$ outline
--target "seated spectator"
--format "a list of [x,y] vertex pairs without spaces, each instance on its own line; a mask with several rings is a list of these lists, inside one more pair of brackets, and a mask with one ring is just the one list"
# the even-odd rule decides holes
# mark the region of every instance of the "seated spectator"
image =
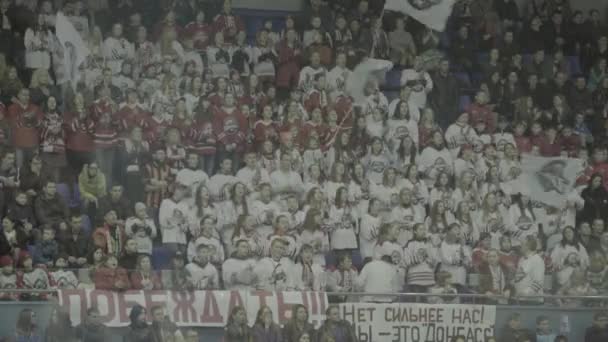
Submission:
[[83,320],[81,324],[75,327],[75,337],[80,339],[83,341],[106,341],[109,337],[108,328],[100,321],[99,316],[100,315],[97,307],[93,306],[86,310],[86,315]]
[[29,241],[40,236],[40,230],[35,228],[37,225],[35,214],[29,198],[25,192],[17,191],[15,194],[15,198],[14,203],[12,203],[8,206],[7,215],[14,222],[18,223],[22,229],[25,236]]
[[127,270],[119,266],[117,258],[113,255],[108,255],[105,259],[101,267],[97,268],[94,273],[93,278],[96,289],[105,290],[112,290],[117,291],[126,290],[131,287],[128,276]]
[[67,227],[66,221],[69,215],[67,206],[57,192],[56,182],[48,179],[44,184],[42,194],[35,199],[34,208],[37,218],[37,222],[41,225],[45,225],[50,224],[50,225]]
[[[51,290],[54,284],[52,283],[46,268],[42,267],[34,266],[32,256],[26,252],[23,252],[20,257],[21,268],[17,273],[17,288],[28,290],[29,289],[42,291],[47,290]],[[31,293],[25,292],[20,295],[20,300],[45,300],[48,296],[50,292],[41,292]]]
[[152,323],[150,328],[152,332],[153,341],[157,340],[168,339],[174,338],[172,339],[179,341],[183,341],[184,339],[182,333],[174,323],[170,321],[168,316],[165,314],[165,310],[163,306],[155,306],[151,308],[152,319]]
[[358,274],[357,270],[353,267],[352,258],[349,253],[340,253],[337,258],[337,268],[333,270],[328,270],[327,279],[327,287],[328,291],[341,292],[341,293],[354,292],[355,290],[355,281],[357,280]]
[[130,276],[132,289],[153,290],[158,290],[162,289],[161,281],[158,275],[152,268],[150,257],[147,255],[140,255],[137,260],[137,265],[135,269]]
[[[586,271],[580,268],[578,268],[572,272],[569,280],[558,292],[558,294],[566,296],[592,296],[597,295],[596,290],[589,283],[586,278]],[[560,301],[563,306],[570,307],[582,307],[589,304],[585,300],[577,299],[564,299]]]
[[94,213],[99,206],[99,200],[106,195],[106,183],[105,176],[99,169],[97,163],[85,164],[78,178],[79,187],[85,206],[90,217],[94,218],[95,217]]
[[148,341],[153,341],[153,332],[150,326],[146,321],[147,317],[147,312],[145,308],[140,305],[135,305],[131,310],[129,314],[130,323],[127,334],[124,336],[125,341],[141,342]]
[[[124,194],[124,189],[122,185],[118,184],[111,185],[110,193],[99,198],[98,199],[98,204],[97,213],[106,213],[111,210],[113,210],[117,213],[117,217],[119,221],[125,221],[129,218],[132,213],[132,205],[129,201]],[[97,219],[97,224],[102,224],[103,216],[98,215]]]
[[231,312],[226,326],[225,341],[227,342],[231,342],[252,341],[253,337],[253,333],[252,328],[248,327],[247,317],[247,313],[242,306],[234,306]]
[[508,317],[507,323],[503,329],[498,340],[501,342],[516,341],[520,341],[527,337],[528,339],[532,336],[532,332],[521,326],[521,316],[518,312]]
[[605,340],[608,336],[608,331],[606,328],[608,324],[608,315],[604,312],[598,312],[594,314],[592,326],[587,328],[585,332],[585,337],[584,342],[600,342]]
[[330,340],[337,341],[339,340],[347,342],[352,342],[356,341],[356,334],[354,329],[348,321],[340,318],[340,310],[338,306],[332,305],[326,310],[326,319],[318,331],[318,337],[320,341],[326,341]]
[[2,220],[2,232],[0,235],[0,256],[11,256],[17,259],[21,251],[26,251],[27,239],[25,235],[22,230],[17,227],[15,223],[8,217],[4,217]]
[[545,316],[538,316],[536,319],[536,342],[552,342],[556,341],[557,334],[553,333],[551,329],[550,322],[549,318]]
[[39,264],[45,265],[49,268],[53,266],[55,260],[59,254],[59,246],[55,238],[55,230],[49,226],[45,226],[42,230],[42,235],[41,240],[38,241],[35,246],[34,259],[34,263],[38,265]]
[[66,230],[59,230],[57,234],[57,240],[59,244],[60,253],[67,255],[67,260],[70,268],[82,268],[88,263],[87,259],[89,255],[90,240],[90,232],[84,231],[83,220],[84,216],[79,213],[75,212],[70,215],[69,225]]
[[186,290],[189,288],[188,279],[188,272],[185,268],[185,258],[184,254],[178,251],[172,258],[171,263],[172,268],[170,274],[170,279],[163,279],[163,283],[166,284],[164,288],[175,290]]
[[52,281],[58,289],[75,289],[79,286],[79,281],[73,271],[66,269],[68,266],[68,257],[64,254],[60,254],[55,261],[55,270],[50,273]]
[[280,326],[274,322],[273,318],[273,314],[270,308],[264,305],[258,311],[255,322],[251,330],[252,339],[250,340],[253,342],[278,341],[282,341],[282,332]]
[[102,248],[104,253],[118,257],[120,257],[123,251],[126,238],[126,236],[123,225],[117,221],[117,216],[115,211],[111,210],[104,214],[104,224],[93,232],[92,237],[94,246]]
[[452,286],[452,277],[450,273],[443,271],[439,271],[436,276],[436,284],[428,289],[428,294],[439,294],[443,296],[437,297],[428,297],[427,301],[432,304],[459,304],[460,300],[457,296],[451,297],[442,295],[457,295],[458,291],[456,287]]
[[[0,265],[1,269],[0,276],[0,290],[5,289],[11,290],[17,288],[17,276],[15,271],[14,262],[12,258],[8,255],[0,256]],[[2,293],[0,296],[0,300],[6,301],[7,300],[18,300],[18,293]]]
[[293,312],[291,319],[287,322],[283,328],[282,337],[287,341],[300,341],[301,336],[308,333],[309,341],[315,341],[316,333],[313,325],[309,321],[309,315],[308,310],[305,305],[297,304],[292,307],[291,311]]
[[138,260],[140,256],[138,252],[138,247],[137,240],[133,239],[127,239],[125,242],[124,250],[121,254],[119,259],[119,263],[120,267],[124,268],[129,272],[136,270],[138,265]]

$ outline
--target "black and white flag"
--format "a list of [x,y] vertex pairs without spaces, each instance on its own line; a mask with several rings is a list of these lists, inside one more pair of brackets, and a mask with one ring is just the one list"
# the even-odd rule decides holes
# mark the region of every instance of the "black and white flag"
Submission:
[[384,9],[386,10],[400,12],[404,13],[408,15],[434,30],[439,31],[444,31],[445,29],[447,20],[451,13],[455,0],[386,0]]

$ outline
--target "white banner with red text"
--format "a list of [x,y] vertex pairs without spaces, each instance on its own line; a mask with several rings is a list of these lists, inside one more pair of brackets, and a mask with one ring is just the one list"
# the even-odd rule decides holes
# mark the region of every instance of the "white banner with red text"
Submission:
[[386,341],[413,342],[450,342],[454,336],[464,336],[466,342],[484,342],[489,337],[494,337],[496,313],[496,306],[474,305],[438,305],[407,303],[384,304],[374,303],[346,303],[340,305],[342,317],[353,324],[359,342]]
[[320,325],[325,318],[325,311],[328,305],[327,296],[322,292],[292,292],[242,291],[197,291],[189,292],[152,290],[148,291],[141,290],[120,292],[115,292],[87,289],[59,290],[59,305],[69,310],[71,320],[74,325],[80,324],[86,314],[86,310],[92,306],[96,306],[99,310],[102,322],[108,327],[123,327],[129,325],[129,312],[135,304],[141,305],[147,309],[150,316],[150,308],[159,305],[164,306],[168,317],[179,326],[190,327],[224,327],[234,306],[243,306],[247,312],[249,323],[253,325],[258,309],[263,306],[269,306],[273,313],[274,320],[283,323],[291,318],[293,305],[302,304],[308,308],[310,321],[316,326]]

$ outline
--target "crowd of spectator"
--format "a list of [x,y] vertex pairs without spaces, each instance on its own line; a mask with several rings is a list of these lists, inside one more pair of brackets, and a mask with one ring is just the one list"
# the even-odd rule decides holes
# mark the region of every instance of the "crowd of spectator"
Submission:
[[[227,289],[308,290],[339,292],[423,292],[438,295],[476,292],[493,296],[491,302],[541,303],[544,290],[566,295],[605,294],[608,287],[608,234],[605,221],[608,217],[608,72],[608,32],[598,9],[585,13],[571,8],[569,0],[533,0],[522,9],[514,0],[461,0],[456,3],[446,31],[440,34],[401,14],[382,11],[383,0],[307,1],[302,15],[266,19],[253,26],[233,11],[230,1],[72,1],[0,0],[0,218],[0,289],[94,288],[112,290],[165,288],[183,290]],[[583,159],[585,167],[563,208],[536,202],[520,179],[522,154]],[[64,48],[54,33],[55,12],[63,11],[91,51],[78,73],[66,71]],[[391,60],[395,66],[384,80],[371,79],[364,87],[365,99],[355,101],[344,89],[357,63],[370,57]],[[2,292],[3,299],[45,299],[48,292]],[[458,297],[428,297],[429,302],[459,302]],[[593,305],[582,300],[563,300],[562,305]],[[363,300],[391,301],[396,298],[372,296]],[[74,89],[67,75],[80,75]]]

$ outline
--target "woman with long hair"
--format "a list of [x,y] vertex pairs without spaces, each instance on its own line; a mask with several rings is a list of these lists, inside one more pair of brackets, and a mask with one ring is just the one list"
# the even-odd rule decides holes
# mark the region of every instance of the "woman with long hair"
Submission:
[[552,264],[555,271],[560,271],[565,265],[569,255],[573,253],[577,255],[581,267],[584,269],[588,267],[590,263],[588,252],[579,239],[573,227],[569,226],[562,231],[562,241],[556,245],[550,255]]
[[371,261],[374,255],[374,248],[378,243],[379,231],[381,224],[380,210],[381,204],[379,200],[374,198],[369,201],[368,213],[363,214],[361,221],[361,229],[359,237],[361,255],[364,261]]
[[60,307],[55,307],[52,311],[48,326],[47,327],[45,333],[45,342],[73,342],[75,338],[74,331],[72,327],[72,323],[69,316],[69,313]]
[[292,315],[291,319],[286,323],[283,329],[283,338],[284,342],[300,342],[300,337],[305,334],[308,334],[309,338],[309,341],[316,341],[316,332],[313,325],[309,321],[309,315],[307,307],[301,304],[296,304],[291,308]]
[[330,241],[332,250],[350,250],[355,249],[358,247],[356,235],[357,227],[357,218],[348,200],[348,191],[346,187],[341,187],[336,190],[335,200],[329,211],[328,223],[331,227],[331,232]]
[[240,241],[244,240],[248,242],[250,248],[251,256],[258,259],[265,256],[265,247],[267,240],[267,236],[264,236],[256,229],[257,225],[257,221],[255,217],[250,215],[240,215],[237,222],[231,241],[231,245],[229,248],[231,255],[236,249],[236,244]]
[[591,176],[587,186],[582,192],[581,196],[584,200],[584,205],[582,210],[578,214],[577,220],[580,221],[591,222],[597,218],[603,218],[608,209],[608,193],[603,184],[604,184],[603,175],[596,173]]
[[314,251],[313,246],[306,244],[302,244],[294,266],[295,282],[295,286],[298,290],[305,291],[322,291],[325,287],[326,281],[323,266],[314,262],[313,258],[314,256]]
[[480,233],[477,225],[477,221],[475,220],[471,210],[470,203],[462,201],[458,203],[455,213],[455,222],[459,224],[461,228],[462,240],[465,243],[470,246],[474,246],[478,242],[480,237]]
[[370,193],[371,197],[379,200],[383,210],[390,208],[393,203],[393,199],[398,196],[400,191],[400,187],[397,181],[397,172],[395,168],[391,167],[387,167],[384,171],[382,183],[377,185],[371,182],[369,183]]
[[36,318],[36,313],[31,309],[28,308],[21,310],[18,316],[15,330],[15,334],[13,336],[14,340],[18,342],[24,341],[29,342],[38,342],[42,341],[42,337],[38,334],[38,330]]
[[479,206],[481,202],[481,198],[478,191],[477,185],[475,181],[475,173],[471,170],[464,170],[458,179],[458,184],[452,195],[452,203],[456,204],[464,201],[468,204],[471,210],[475,210]]
[[248,325],[247,318],[247,314],[245,308],[241,306],[235,306],[230,313],[226,327],[225,338],[225,342],[254,342],[253,338],[252,329]]
[[258,311],[256,318],[255,323],[251,330],[252,330],[252,342],[283,342],[282,332],[280,326],[274,322],[273,318],[273,314],[271,310],[268,306],[262,306]]
[[228,241],[234,231],[234,226],[236,223],[236,219],[241,215],[245,215],[250,213],[247,197],[247,188],[245,184],[241,182],[238,182],[231,185],[229,199],[221,203],[220,210],[220,214],[218,217],[218,228],[220,229],[221,235],[224,241]]
[[492,237],[492,247],[497,248],[499,245],[498,238],[504,234],[507,230],[509,226],[509,216],[504,207],[500,204],[496,192],[491,192],[486,194],[480,208],[477,212],[476,221],[480,231],[480,233],[489,233]]
[[329,252],[330,248],[329,239],[326,231],[323,230],[323,215],[321,211],[315,208],[311,208],[307,212],[303,222],[299,239],[301,244],[307,244],[311,246],[313,254],[313,261],[318,264],[324,267],[325,265],[325,254]]
[[357,341],[356,335],[353,327],[349,322],[340,318],[340,308],[335,305],[330,305],[326,311],[326,316],[327,318],[318,331],[318,337],[320,341],[330,341],[353,342]]
[[324,191],[327,196],[330,203],[334,202],[337,189],[348,186],[349,181],[349,177],[346,165],[341,162],[335,162],[331,168],[331,170],[328,181],[326,182]]
[[430,193],[430,203],[434,203],[437,201],[443,201],[446,205],[448,209],[452,208],[454,203],[453,196],[454,192],[452,179],[448,173],[444,172],[440,172],[437,176],[432,189]]
[[137,265],[136,269],[130,276],[131,281],[131,285],[133,289],[153,290],[159,290],[163,287],[159,276],[152,268],[150,257],[147,255],[140,255],[137,259],[136,265]]

